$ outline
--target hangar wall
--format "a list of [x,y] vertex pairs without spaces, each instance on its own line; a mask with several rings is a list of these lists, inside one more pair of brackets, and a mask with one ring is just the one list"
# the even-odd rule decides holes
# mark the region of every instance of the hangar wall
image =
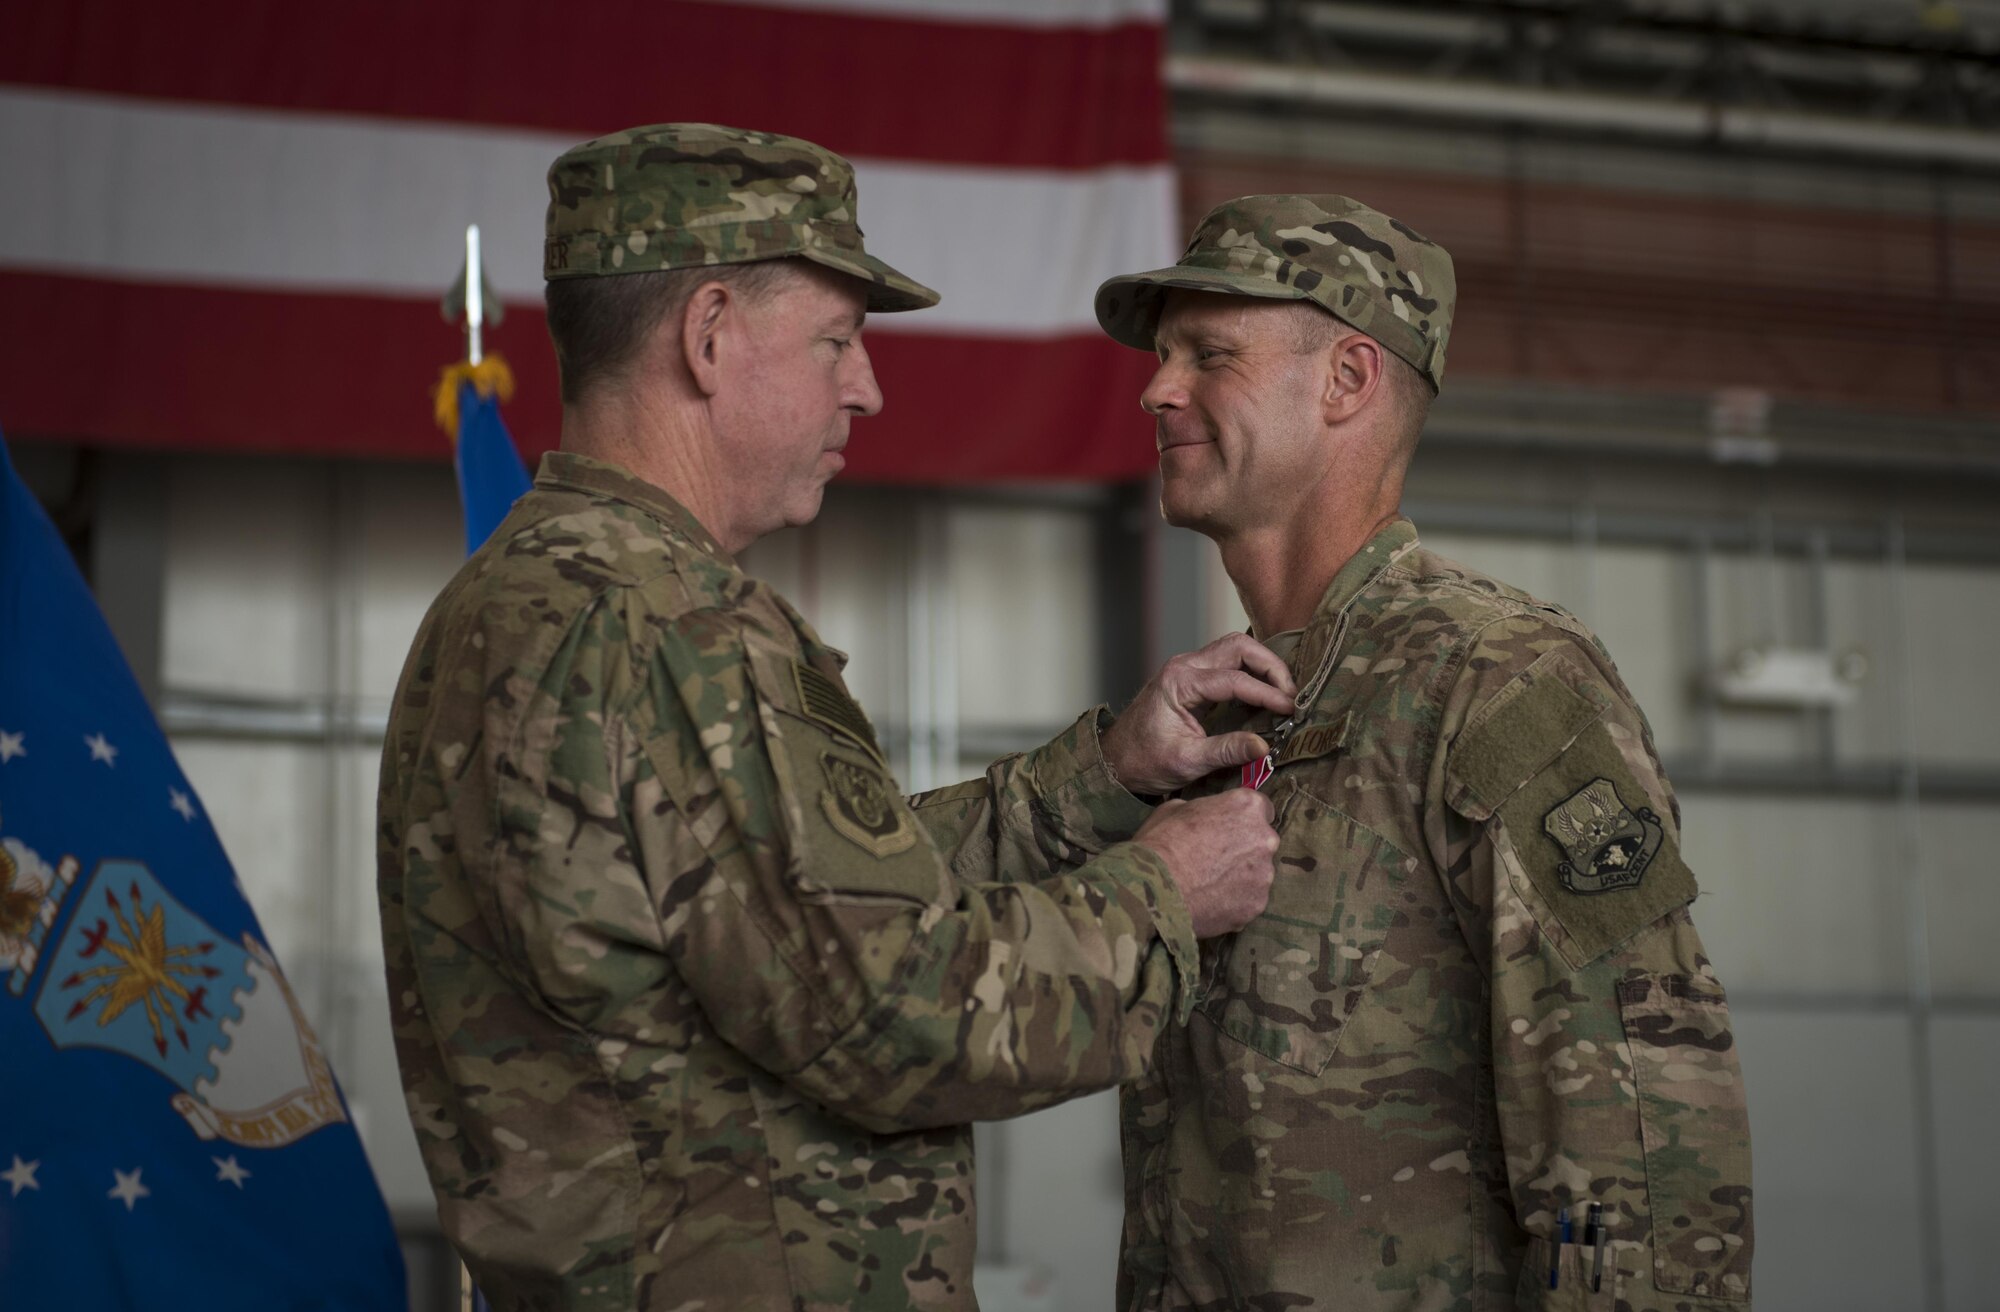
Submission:
[[[1895,1306],[1922,1282],[1925,1218],[1936,1218],[1949,1308],[1978,1308],[2000,1276],[1985,1185],[2000,1169],[1982,1114],[2000,1098],[2000,961],[1989,945],[2000,915],[1991,859],[2000,842],[2000,695],[1987,655],[2000,640],[2000,529],[1943,538],[1965,489],[1944,482],[1871,478],[1837,488],[1780,472],[1602,464],[1592,499],[1521,494],[1520,458],[1446,446],[1421,456],[1406,505],[1433,547],[1582,613],[1605,640],[1650,717],[1682,794],[1686,848],[1705,889],[1695,913],[1738,1015],[1756,1137],[1760,1224],[1759,1303],[1769,1309]],[[428,1228],[429,1197],[402,1112],[388,1037],[373,902],[372,800],[380,727],[410,633],[459,555],[450,475],[434,467],[179,456],[162,466],[159,702],[177,748],[346,1082],[384,1189],[414,1235]],[[912,788],[970,775],[994,753],[1038,741],[1091,701],[1116,696],[1099,658],[1140,612],[1108,589],[1104,494],[1058,490],[959,498],[836,488],[819,523],[755,546],[744,564],[782,588],[853,658],[853,681]],[[1097,1308],[1109,1299],[1118,1210],[1115,1107],[1102,1096],[982,1132],[982,1223],[993,1307]],[[1849,706],[1830,712],[1718,706],[1709,678],[1746,649],[1776,643],[1861,653],[1868,667]],[[1193,572],[1155,584],[1187,591],[1208,637],[1244,623],[1208,544],[1196,540]],[[1619,527],[1623,489],[1673,485],[1683,542],[1661,541],[1671,524]],[[1884,554],[1901,516],[1905,559]]]

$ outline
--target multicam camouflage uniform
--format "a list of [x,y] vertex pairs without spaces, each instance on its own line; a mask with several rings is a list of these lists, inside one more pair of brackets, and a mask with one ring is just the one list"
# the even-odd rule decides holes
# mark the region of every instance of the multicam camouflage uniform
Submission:
[[[774,591],[741,573],[692,516],[657,487],[581,455],[552,454],[532,489],[431,608],[406,665],[383,754],[378,883],[395,1029],[409,1107],[448,1235],[497,1309],[970,1308],[974,1232],[970,1119],[1013,1115],[1130,1078],[1144,1068],[1163,1023],[1188,1010],[1197,958],[1188,912],[1157,856],[1126,839],[1148,812],[1109,776],[1093,711],[1043,749],[996,764],[984,779],[904,802],[832,652]],[[667,125],[586,144],[551,169],[551,276],[652,268],[797,254],[869,279],[871,309],[927,304],[933,294],[862,253],[847,164],[807,142],[698,125]]]
[[[1211,729],[1254,728],[1280,743],[1268,782],[1282,844],[1267,911],[1238,934],[1208,944],[1198,1014],[1163,1038],[1156,1072],[1123,1092],[1127,1206],[1118,1301],[1124,1309],[1439,1308],[1685,1309],[1747,1306],[1753,1241],[1747,1111],[1724,994],[1687,913],[1696,882],[1679,855],[1679,813],[1644,719],[1601,644],[1573,615],[1424,550],[1407,519],[1382,528],[1334,577],[1306,630],[1270,638],[1302,690],[1288,728],[1267,713],[1219,712]],[[1194,253],[1215,252],[1221,235],[1264,234],[1223,246],[1246,278],[1295,275],[1283,230],[1319,223],[1341,243],[1307,252],[1369,254],[1376,320],[1367,330],[1436,381],[1449,314],[1449,260],[1409,231],[1341,197],[1251,197],[1222,208],[1198,229]],[[1104,314],[1148,315],[1142,274],[1100,292],[1099,313],[1115,336],[1151,338],[1152,322]],[[1610,1235],[1601,1290],[1592,1290],[1582,1232],[1590,1202],[1604,1205]],[[1316,300],[1339,302],[1359,261],[1314,260]],[[1421,283],[1438,302],[1409,320],[1383,309],[1380,291]],[[1562,1247],[1557,1288],[1548,1287],[1559,1208],[1567,1206],[1576,1242]],[[1422,334],[1380,330],[1427,320]],[[1185,285],[1178,270],[1150,285]]]
[[[1123,841],[1147,813],[1105,770],[1093,712],[1042,750],[995,764],[986,779],[904,803],[841,676],[842,661],[772,589],[744,575],[666,494],[608,465],[557,452],[524,499],[434,606],[410,655],[384,751],[379,883],[400,1065],[444,1227],[497,1308],[972,1307],[972,1119],[1013,1115],[1135,1076],[1183,993],[1176,958],[1195,962],[1188,915],[1156,855]],[[1000,874],[1075,870],[1043,883],[984,883]]]

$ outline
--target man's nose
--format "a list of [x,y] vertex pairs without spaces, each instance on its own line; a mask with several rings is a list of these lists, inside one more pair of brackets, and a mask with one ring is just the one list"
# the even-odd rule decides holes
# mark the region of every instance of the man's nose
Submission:
[[1168,363],[1162,362],[1141,394],[1141,406],[1146,413],[1157,416],[1167,409],[1186,408],[1186,388],[1178,376],[1178,370]]
[[881,410],[884,399],[866,350],[857,337],[851,345],[848,375],[844,381],[842,396],[842,407],[863,417],[876,415]]

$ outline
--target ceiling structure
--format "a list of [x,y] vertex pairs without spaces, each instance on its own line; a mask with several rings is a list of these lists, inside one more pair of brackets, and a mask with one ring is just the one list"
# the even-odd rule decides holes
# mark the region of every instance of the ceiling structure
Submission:
[[1189,104],[1279,102],[1333,112],[1362,109],[1426,120],[1518,125],[1576,135],[1620,136],[1789,152],[1939,163],[2000,172],[2000,3],[1726,5],[1685,0],[1408,0],[1392,5],[1316,0],[1175,0],[1168,81]]
[[[1762,464],[1847,450],[1844,415],[1876,434],[1895,432],[1894,454],[1985,478],[2000,449],[2000,0],[1722,4],[1689,0],[1173,0],[1167,65],[1185,222],[1222,198],[1254,191],[1338,191],[1377,204],[1448,247],[1458,266],[1460,309],[1437,427],[1503,443],[1588,412],[1582,447],[1614,449],[1621,425]],[[1717,428],[1715,397],[1748,398],[1751,418]]]

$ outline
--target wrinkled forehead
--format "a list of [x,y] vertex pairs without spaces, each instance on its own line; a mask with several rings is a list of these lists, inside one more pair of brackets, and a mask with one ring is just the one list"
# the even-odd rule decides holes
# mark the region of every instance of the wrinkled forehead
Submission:
[[1238,338],[1253,339],[1268,335],[1296,336],[1301,315],[1321,317],[1335,324],[1339,320],[1308,299],[1270,298],[1179,288],[1165,288],[1155,329],[1155,348],[1208,332],[1227,332]]

